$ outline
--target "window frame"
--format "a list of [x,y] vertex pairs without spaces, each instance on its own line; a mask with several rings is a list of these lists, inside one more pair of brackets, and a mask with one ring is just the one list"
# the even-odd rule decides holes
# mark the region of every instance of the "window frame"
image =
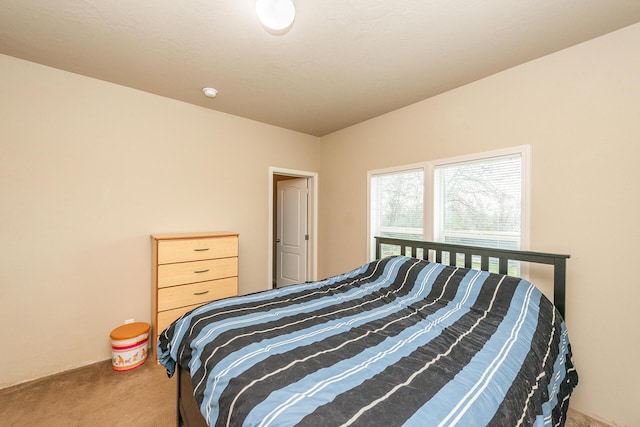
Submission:
[[521,225],[520,250],[529,250],[530,223],[530,145],[523,145],[501,149],[488,151],[452,157],[380,169],[367,171],[367,239],[369,243],[367,247],[367,259],[371,260],[375,258],[375,243],[372,235],[371,202],[372,204],[371,184],[373,176],[422,169],[424,174],[423,207],[423,233],[425,241],[434,241],[434,213],[435,209],[434,188],[434,172],[436,167],[453,164],[486,160],[497,157],[520,155],[521,161]]

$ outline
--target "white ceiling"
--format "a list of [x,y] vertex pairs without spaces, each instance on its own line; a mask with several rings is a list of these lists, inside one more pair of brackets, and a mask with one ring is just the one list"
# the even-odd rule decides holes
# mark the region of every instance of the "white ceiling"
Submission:
[[[0,53],[6,54],[254,120],[320,136],[468,83],[497,72],[640,21],[640,0],[294,0],[297,13],[292,29],[284,35],[271,35],[261,26],[255,14],[255,0],[0,0]],[[212,86],[220,91],[215,99],[203,97],[202,87]]]

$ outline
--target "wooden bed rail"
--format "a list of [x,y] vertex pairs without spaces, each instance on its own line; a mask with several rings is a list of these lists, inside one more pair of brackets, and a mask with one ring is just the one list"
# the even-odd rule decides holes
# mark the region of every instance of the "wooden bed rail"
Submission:
[[[418,249],[423,250],[421,258],[441,263],[443,253],[448,253],[450,262],[455,262],[458,255],[464,255],[464,265],[467,269],[472,267],[472,260],[474,256],[480,258],[480,270],[489,271],[489,259],[498,259],[498,273],[507,275],[508,267],[508,261],[523,261],[533,263],[553,265],[554,304],[564,318],[565,312],[566,262],[570,255],[490,248],[453,244],[439,242],[419,241],[376,236],[376,259],[382,258],[382,245],[390,245],[399,247],[401,255],[407,255],[407,250],[410,249],[410,256],[418,258]],[[435,254],[435,258],[430,258],[430,253]]]

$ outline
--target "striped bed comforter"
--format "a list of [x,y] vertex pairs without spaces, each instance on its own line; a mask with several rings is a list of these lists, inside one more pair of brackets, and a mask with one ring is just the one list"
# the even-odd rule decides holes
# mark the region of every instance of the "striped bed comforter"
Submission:
[[178,363],[190,372],[197,403],[209,425],[300,426],[440,426],[449,425],[472,426],[563,425],[570,395],[579,380],[571,360],[571,350],[564,321],[540,291],[527,280],[398,256],[375,261],[349,272],[325,280],[211,302],[181,317],[162,333],[157,344],[160,360],[171,377]]

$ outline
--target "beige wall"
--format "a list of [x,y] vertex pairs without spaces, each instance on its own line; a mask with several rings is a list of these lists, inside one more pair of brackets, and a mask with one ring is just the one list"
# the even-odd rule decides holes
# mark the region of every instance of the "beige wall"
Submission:
[[247,293],[267,288],[268,210],[268,166],[313,171],[318,170],[319,146],[317,138],[209,110],[5,56],[0,56],[0,321],[3,326],[0,359],[0,387],[111,357],[109,332],[130,317],[143,322],[150,319],[150,233],[228,230],[240,232],[240,292]]
[[322,139],[320,242],[321,276],[341,272],[366,261],[367,203],[367,171],[428,160],[444,158],[526,144],[531,146],[531,250],[569,253],[567,320],[581,382],[571,402],[573,408],[611,422],[632,426],[640,425],[640,371],[636,368],[640,349],[640,316],[637,307],[640,296],[640,285],[633,260],[640,240],[640,194],[637,188],[640,178],[640,23],[606,36],[520,66],[433,98],[335,133]]

